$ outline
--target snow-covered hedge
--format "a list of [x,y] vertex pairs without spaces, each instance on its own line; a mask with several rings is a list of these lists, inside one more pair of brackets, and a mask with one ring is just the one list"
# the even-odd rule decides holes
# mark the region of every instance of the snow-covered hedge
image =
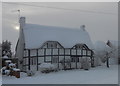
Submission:
[[49,63],[42,63],[39,67],[41,72],[43,73],[47,73],[55,71],[59,70],[58,69],[56,65]]
[[10,70],[5,70],[5,74],[8,75],[10,74]]
[[105,42],[101,41],[97,41],[94,45],[95,45],[95,51],[94,49],[95,57],[94,55],[95,59],[95,66],[97,66],[101,65],[107,61],[107,55],[106,57],[107,53],[108,53],[112,51],[112,47],[111,49]]
[[[117,64],[118,63],[118,59],[120,52],[119,54],[119,49],[118,51],[120,44],[119,46],[117,41],[110,41],[110,46],[108,46],[105,42],[101,41],[97,41],[94,45],[95,45],[95,51],[94,49],[95,55],[95,66],[98,66],[103,64],[106,63],[107,59],[107,57],[110,57],[109,60],[109,64],[114,65],[112,64]],[[107,55],[107,53],[109,53],[108,56]]]
[[81,61],[81,65],[84,70],[89,70],[90,68],[90,63],[89,58],[82,58]]

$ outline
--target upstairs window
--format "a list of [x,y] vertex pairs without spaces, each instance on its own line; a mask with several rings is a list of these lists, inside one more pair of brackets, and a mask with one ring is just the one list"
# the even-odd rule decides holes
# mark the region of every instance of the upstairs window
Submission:
[[57,44],[52,42],[53,43],[48,43],[48,48],[57,48]]

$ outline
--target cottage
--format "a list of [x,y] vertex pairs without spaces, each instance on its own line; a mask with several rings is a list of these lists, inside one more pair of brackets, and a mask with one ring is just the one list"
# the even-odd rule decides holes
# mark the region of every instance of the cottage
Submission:
[[[48,26],[33,24],[29,24],[25,22],[25,17],[21,17],[19,21],[20,23],[20,27],[19,38],[16,47],[16,56],[17,56],[19,60],[18,64],[20,69],[25,70],[29,69],[30,70],[34,64],[36,66],[36,70],[39,70],[39,65],[42,63],[47,63],[56,64],[58,68],[61,68],[61,64],[63,64],[64,65],[62,69],[71,68],[69,69],[76,68],[80,68],[80,64],[81,58],[89,58],[90,62],[91,62],[91,66],[93,66],[93,61],[94,61],[92,48],[93,50],[93,45],[91,41],[90,37],[88,33],[85,29],[85,26],[83,25],[79,28],[81,29],[71,28],[58,27],[52,26]],[[66,64],[70,63],[69,64],[69,65]]]

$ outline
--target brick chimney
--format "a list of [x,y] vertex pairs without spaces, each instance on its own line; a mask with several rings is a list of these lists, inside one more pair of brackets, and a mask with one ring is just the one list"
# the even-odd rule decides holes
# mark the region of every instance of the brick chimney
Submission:
[[84,32],[85,30],[85,25],[81,25],[80,27]]
[[20,25],[20,29],[22,29],[25,25],[26,22],[25,17],[20,17],[19,21]]

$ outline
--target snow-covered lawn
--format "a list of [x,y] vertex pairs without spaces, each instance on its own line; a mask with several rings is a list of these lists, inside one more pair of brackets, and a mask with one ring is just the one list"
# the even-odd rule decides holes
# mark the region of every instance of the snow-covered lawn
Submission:
[[34,76],[30,77],[28,77],[25,73],[21,73],[21,78],[19,78],[4,76],[2,78],[2,83],[5,84],[117,84],[118,82],[118,66],[116,65],[111,65],[110,68],[108,68],[105,66],[101,66],[93,68],[92,67],[89,71],[81,70],[83,69],[68,70],[66,71],[62,70],[58,72],[54,72],[46,74],[40,73],[38,70]]

